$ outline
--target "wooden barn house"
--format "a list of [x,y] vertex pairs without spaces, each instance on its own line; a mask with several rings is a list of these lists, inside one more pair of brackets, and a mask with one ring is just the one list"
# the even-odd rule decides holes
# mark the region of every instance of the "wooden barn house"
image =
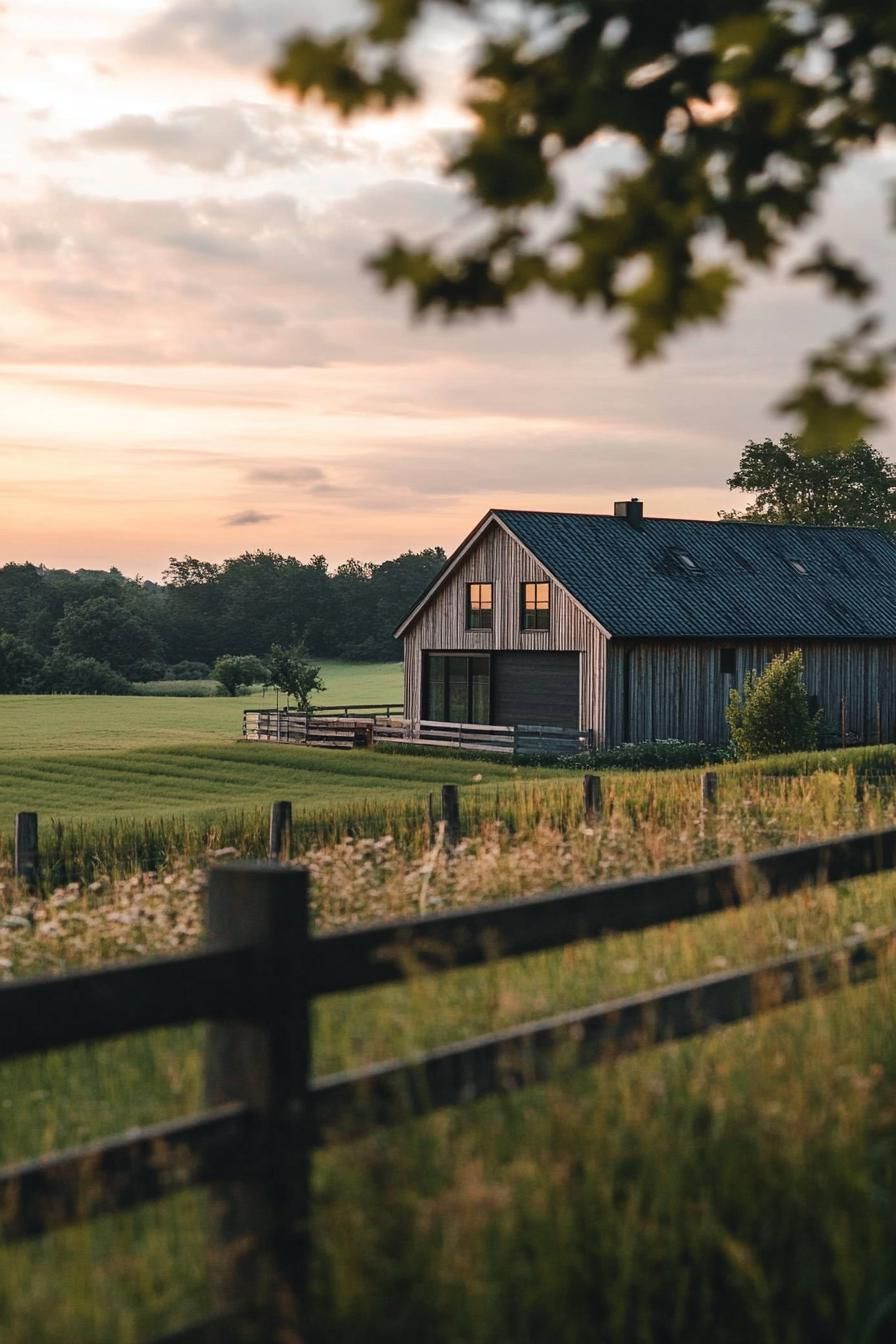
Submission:
[[616,504],[614,516],[496,509],[489,512],[452,555],[395,633],[404,640],[405,718],[414,737],[421,721],[503,725],[540,725],[588,731],[597,746],[667,738],[718,743],[729,738],[724,712],[731,687],[741,687],[748,670],[763,668],[776,653],[802,648],[808,692],[834,732],[851,741],[893,740],[896,723],[896,543],[877,530],[646,518],[639,500]]

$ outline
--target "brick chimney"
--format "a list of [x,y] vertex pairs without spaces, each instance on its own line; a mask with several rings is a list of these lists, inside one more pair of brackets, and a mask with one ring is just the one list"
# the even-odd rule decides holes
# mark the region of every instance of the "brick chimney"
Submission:
[[643,520],[643,502],[634,497],[630,500],[614,502],[614,516],[624,518],[631,526],[638,526]]

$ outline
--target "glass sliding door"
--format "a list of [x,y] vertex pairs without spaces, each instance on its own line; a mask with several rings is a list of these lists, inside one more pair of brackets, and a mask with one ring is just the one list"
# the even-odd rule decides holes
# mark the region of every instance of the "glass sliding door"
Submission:
[[447,661],[444,657],[425,655],[425,663],[424,670],[425,678],[424,717],[429,720],[444,721]]
[[425,691],[424,695],[425,717],[432,721],[447,722],[489,723],[491,719],[491,659],[487,656],[425,654]]
[[469,722],[469,659],[465,657],[451,657],[447,659],[448,665],[448,687],[446,721],[453,722]]
[[470,723],[485,724],[490,723],[490,690],[491,686],[490,661],[488,657],[469,658],[470,676]]

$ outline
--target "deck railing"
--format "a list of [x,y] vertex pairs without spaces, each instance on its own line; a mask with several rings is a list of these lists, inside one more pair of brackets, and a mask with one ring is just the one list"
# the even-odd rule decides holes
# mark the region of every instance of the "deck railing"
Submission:
[[592,731],[541,725],[496,725],[408,719],[376,706],[347,706],[337,710],[316,709],[307,713],[282,709],[246,709],[243,715],[243,736],[251,740],[308,745],[347,747],[371,745],[383,742],[438,746],[456,749],[492,752],[509,755],[546,754],[578,754],[590,750],[594,744]]
[[214,1187],[218,1237],[252,1246],[219,1291],[215,1315],[168,1338],[182,1341],[299,1339],[309,1251],[310,1165],[315,1148],[409,1118],[549,1079],[562,1068],[585,1066],[698,1034],[878,975],[896,930],[881,931],[755,965],[556,1015],[432,1050],[412,1061],[377,1063],[330,1076],[314,1076],[308,1027],[314,999],[400,980],[408,974],[432,974],[719,912],[759,898],[775,899],[808,887],[896,869],[896,827],[548,895],[310,936],[308,872],[272,863],[221,865],[210,872],[207,948],[167,959],[0,985],[0,1061],[159,1026],[210,1021],[205,1067],[206,1109],[199,1114],[0,1169],[0,1231],[6,1244],[162,1197],[189,1186]]

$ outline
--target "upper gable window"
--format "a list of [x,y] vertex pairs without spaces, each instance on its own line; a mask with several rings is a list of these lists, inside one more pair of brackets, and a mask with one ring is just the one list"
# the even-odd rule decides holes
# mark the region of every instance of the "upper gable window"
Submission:
[[791,558],[789,560],[789,564],[796,573],[802,575],[807,575],[809,571],[807,565],[802,560]]
[[466,626],[468,630],[482,629],[491,630],[493,626],[493,591],[491,583],[468,583],[467,588],[466,619]]
[[523,582],[521,586],[520,606],[521,610],[521,630],[548,630],[550,626],[550,588],[548,582]]

